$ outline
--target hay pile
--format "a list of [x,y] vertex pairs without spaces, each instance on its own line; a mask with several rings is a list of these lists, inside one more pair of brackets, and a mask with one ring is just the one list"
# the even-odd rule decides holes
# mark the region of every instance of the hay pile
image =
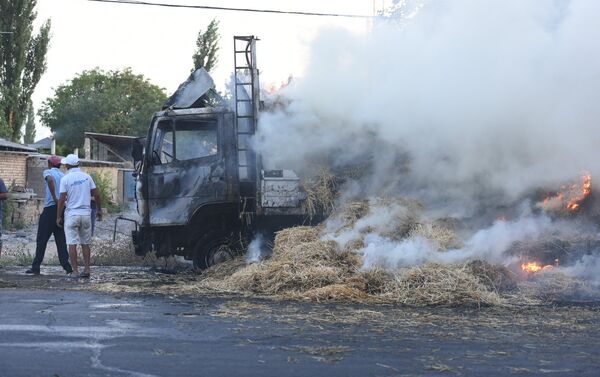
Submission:
[[390,301],[415,306],[465,306],[500,305],[502,301],[497,293],[487,288],[478,277],[471,273],[467,265],[462,265],[429,263],[421,266],[400,270],[391,274],[391,279],[387,281],[380,296]]
[[409,232],[409,237],[421,237],[427,239],[435,246],[438,251],[442,251],[455,248],[459,248],[462,246],[460,241],[454,232],[447,228],[434,223],[419,223],[412,226]]
[[328,169],[322,168],[311,179],[303,181],[301,185],[303,191],[308,195],[302,204],[303,211],[308,214],[309,217],[312,218],[318,215],[328,215],[335,209],[335,201],[337,197],[337,178]]
[[[246,265],[241,258],[215,266],[202,275],[199,288],[220,291],[319,301],[330,301],[376,303],[397,303],[414,306],[466,306],[501,305],[503,301],[498,293],[512,287],[510,274],[502,268],[480,261],[463,264],[443,264],[429,263],[418,267],[386,269],[376,267],[369,270],[362,270],[363,262],[361,254],[362,238],[341,245],[334,240],[323,237],[324,227],[313,227],[303,226],[286,229],[277,233],[271,258],[255,264]],[[404,231],[405,237],[417,235],[432,240],[441,250],[457,243],[456,238],[451,231],[440,226],[415,223],[417,216],[399,216],[386,230],[397,235],[398,229],[410,229]],[[346,211],[337,210],[336,215],[341,219],[339,232],[354,228],[358,221],[366,217],[373,202],[356,202],[349,205]],[[415,211],[406,211],[402,214],[411,214]]]
[[271,258],[265,261],[253,264],[247,266],[238,260],[230,261],[208,270],[204,280],[210,287],[219,290],[247,292],[264,295],[279,295],[296,296],[317,288],[341,283],[347,278],[356,272],[360,265],[360,259],[357,254],[349,252],[340,252],[335,241],[325,241],[319,239],[320,227],[297,227],[283,230],[277,234]]
[[332,217],[340,219],[343,225],[342,228],[352,228],[356,223],[358,219],[364,218],[368,214],[370,209],[370,205],[368,200],[360,200],[362,201],[349,202],[344,206],[333,213]]
[[517,289],[517,283],[518,276],[513,272],[512,272],[502,265],[493,265],[485,261],[479,260],[475,260],[466,264],[469,274],[474,276],[484,285],[489,289],[495,292],[510,292]]
[[532,276],[525,276],[520,272],[516,273],[503,266],[480,260],[471,260],[461,263],[426,263],[410,267],[401,267],[385,261],[369,264],[369,269],[365,269],[368,236],[374,234],[396,243],[418,238],[430,244],[434,253],[442,253],[461,246],[459,238],[446,222],[430,221],[421,214],[421,205],[406,199],[384,199],[378,198],[350,203],[334,210],[330,217],[323,225],[314,227],[304,226],[286,229],[277,233],[271,258],[248,266],[242,258],[224,263],[206,271],[201,277],[196,288],[203,291],[234,292],[243,294],[307,300],[321,302],[390,303],[414,306],[464,306],[471,307],[537,303],[586,291],[582,283],[552,270]]
[[[383,198],[379,197],[353,202],[349,202],[335,209],[327,220],[325,232],[337,236],[344,235],[344,233],[354,233],[354,237],[358,236],[362,239],[367,233],[376,233],[393,240],[400,240],[408,237],[422,221],[422,206],[419,202],[406,198]],[[442,225],[435,228],[443,229]]]
[[[405,268],[390,271],[378,268],[361,272],[361,259],[357,253],[340,250],[333,241],[314,240],[292,246],[288,244],[279,249],[277,237],[272,259],[246,266],[242,258],[218,265],[208,270],[201,280],[201,287],[219,291],[244,293],[319,301],[378,303],[399,303],[414,306],[469,306],[498,305],[503,304],[497,289],[485,284],[496,279],[497,271],[493,268],[488,269],[488,275],[481,269],[477,274],[473,273],[469,265],[446,265],[431,263],[419,267]],[[307,233],[303,228],[286,229],[285,233]]]

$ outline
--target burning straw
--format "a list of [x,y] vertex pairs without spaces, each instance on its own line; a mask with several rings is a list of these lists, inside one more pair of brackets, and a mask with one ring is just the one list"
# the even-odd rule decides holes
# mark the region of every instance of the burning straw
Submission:
[[[250,264],[242,257],[219,264],[203,272],[201,276],[168,277],[151,286],[151,290],[171,294],[187,294],[213,292],[321,302],[333,302],[379,304],[396,304],[412,306],[464,306],[468,307],[495,306],[541,302],[540,290],[554,295],[564,291],[580,290],[580,286],[563,275],[551,275],[550,272],[527,276],[509,271],[506,267],[480,260],[444,264],[431,262],[409,267],[387,263],[375,263],[365,268],[365,238],[370,234],[377,234],[390,240],[401,242],[415,238],[423,239],[433,245],[432,252],[443,254],[450,248],[459,247],[460,241],[452,230],[435,221],[430,221],[422,216],[418,203],[405,199],[373,199],[365,201],[355,202],[336,208],[329,221],[321,226],[303,226],[284,229],[276,234],[270,258]],[[131,279],[124,286],[119,284],[98,284],[99,288],[111,291],[122,289],[145,289],[147,283],[139,281],[137,288]],[[389,208],[385,221],[377,221],[381,207]]]
[[[507,276],[484,262],[477,264],[460,264],[446,265],[430,263],[419,267],[388,269],[376,267],[370,270],[362,270],[363,264],[361,252],[362,244],[357,242],[349,243],[342,247],[336,241],[323,238],[324,227],[303,227],[285,229],[277,233],[271,258],[255,264],[245,265],[241,259],[227,262],[208,270],[202,277],[199,288],[221,291],[317,301],[359,302],[368,303],[397,303],[415,306],[466,306],[499,305],[503,303],[498,293],[507,285],[499,283]],[[411,231],[405,233],[433,239],[442,248],[457,243],[451,231],[438,226],[411,223]],[[339,209],[337,213],[343,220],[343,225],[346,229],[368,214],[370,209],[366,201],[349,205],[347,213]],[[402,220],[402,228],[407,226],[405,216]]]
[[527,296],[544,301],[551,301],[562,300],[576,297],[584,299],[589,297],[597,299],[598,295],[597,288],[582,280],[570,277],[559,271],[554,269],[540,271],[530,276],[528,280],[521,285],[521,291]]
[[416,306],[432,306],[436,305],[451,306],[465,306],[498,305],[502,302],[497,293],[489,290],[465,265],[449,265],[430,263],[422,266],[401,270],[393,274],[391,279],[386,283],[381,297],[389,301]]
[[[206,282],[211,282],[231,290],[254,293],[264,295],[299,295],[312,289],[340,283],[352,274],[360,265],[360,260],[356,254],[339,252],[335,241],[323,241],[318,238],[318,228],[306,227],[285,229],[277,235],[272,257],[268,260],[245,267],[240,265],[237,267],[242,267],[231,275],[218,275],[217,271],[209,270]],[[219,272],[226,273],[230,272],[229,267],[222,267],[216,266]],[[229,266],[235,265],[230,261]]]
[[337,197],[337,186],[336,177],[328,170],[323,168],[312,178],[303,182],[302,187],[307,196],[302,205],[305,212],[311,219],[319,214],[328,215],[335,209],[335,201]]

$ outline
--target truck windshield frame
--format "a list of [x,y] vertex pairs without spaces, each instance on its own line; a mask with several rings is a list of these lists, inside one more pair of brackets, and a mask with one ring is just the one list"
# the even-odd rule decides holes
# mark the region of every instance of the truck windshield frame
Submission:
[[181,161],[208,159],[218,156],[220,150],[218,130],[218,120],[215,118],[183,118],[175,120],[175,126],[176,160]]
[[159,119],[157,122],[154,134],[151,158],[153,165],[158,165],[169,164],[175,160],[176,152],[175,132],[172,120],[168,119]]
[[212,117],[207,117],[199,119],[196,117],[183,117],[179,119],[167,118],[157,119],[155,124],[152,144],[150,161],[152,165],[167,165],[172,163],[181,161],[208,160],[216,159],[220,155],[221,149],[218,122],[218,118]]

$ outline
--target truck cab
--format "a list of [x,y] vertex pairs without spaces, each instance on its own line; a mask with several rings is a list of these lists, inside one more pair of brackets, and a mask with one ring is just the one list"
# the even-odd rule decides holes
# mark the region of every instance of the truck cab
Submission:
[[137,179],[138,210],[140,217],[139,230],[133,235],[137,254],[143,255],[154,249],[159,257],[177,254],[193,259],[196,253],[195,264],[201,268],[211,263],[204,260],[203,251],[198,249],[198,245],[207,242],[209,238],[218,238],[219,243],[225,238],[232,237],[242,229],[238,216],[240,195],[238,172],[234,114],[229,109],[208,107],[184,109],[166,110],[155,113],[152,119]]
[[200,208],[209,204],[236,202],[239,195],[235,157],[236,152],[233,113],[224,109],[201,108],[197,109],[162,111],[154,115],[150,129],[140,180],[142,184],[140,207],[143,222],[157,226],[174,226],[188,224]]
[[212,79],[204,69],[195,70],[165,104],[165,108],[153,115],[143,149],[136,152],[137,187],[136,191],[139,217],[133,238],[136,254],[144,255],[153,250],[159,256],[180,255],[192,260],[196,268],[203,269],[230,258],[244,250],[247,243],[256,232],[269,233],[283,227],[300,224],[307,218],[300,204],[303,198],[298,177],[290,170],[262,170],[260,156],[251,148],[250,141],[256,130],[259,109],[258,88],[258,72],[255,61],[254,49],[256,37],[234,37],[235,52],[242,57],[235,60],[236,71],[232,103],[227,104],[216,95]]

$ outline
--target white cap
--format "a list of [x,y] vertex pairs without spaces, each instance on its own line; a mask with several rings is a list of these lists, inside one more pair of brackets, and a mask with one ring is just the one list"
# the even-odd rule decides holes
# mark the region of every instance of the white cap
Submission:
[[77,155],[73,154],[70,154],[61,160],[61,164],[73,166],[75,166],[79,165],[79,159]]

